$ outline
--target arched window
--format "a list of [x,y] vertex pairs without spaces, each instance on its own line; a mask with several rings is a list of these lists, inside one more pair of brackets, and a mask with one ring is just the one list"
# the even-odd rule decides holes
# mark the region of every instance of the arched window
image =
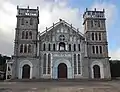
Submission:
[[46,74],[46,54],[44,54],[43,59],[43,74]]
[[53,44],[53,51],[55,51],[55,44]]
[[96,40],[98,40],[98,38],[96,37],[98,37],[96,32],[95,35]]
[[77,70],[76,59],[76,54],[74,54],[74,74],[77,74]]
[[22,38],[23,40],[25,36],[25,32],[23,31],[22,31]]
[[99,40],[101,40],[101,33],[99,33]]
[[98,46],[96,46],[96,52],[98,55]]
[[59,45],[59,50],[62,50],[60,51],[65,50],[65,43],[64,42],[60,42]]
[[48,74],[50,74],[51,70],[51,54],[48,54]]
[[95,52],[95,46],[92,46],[92,51],[94,55]]
[[48,46],[48,51],[50,51],[51,47],[50,43]]
[[47,50],[46,49],[46,46],[44,42],[43,47],[43,51]]
[[102,46],[99,46],[100,52],[101,55],[102,53]]
[[24,18],[22,18],[21,21],[21,25],[24,25]]
[[23,53],[23,44],[21,44],[20,47],[20,53]]
[[30,30],[29,34],[29,38],[32,39],[32,32]]
[[28,53],[31,53],[31,45],[29,43],[28,48]]
[[76,51],[76,45],[74,43],[74,51]]
[[94,40],[94,33],[92,33],[92,40]]
[[30,25],[33,25],[33,19],[31,17],[30,21]]
[[78,46],[78,51],[80,51],[80,47],[81,48],[79,43]]
[[28,31],[26,31],[26,39],[28,39]]
[[69,51],[71,51],[71,44],[69,44]]
[[27,44],[25,44],[24,47],[24,53],[27,53]]
[[82,73],[81,72],[80,67],[80,54],[78,54],[78,74]]

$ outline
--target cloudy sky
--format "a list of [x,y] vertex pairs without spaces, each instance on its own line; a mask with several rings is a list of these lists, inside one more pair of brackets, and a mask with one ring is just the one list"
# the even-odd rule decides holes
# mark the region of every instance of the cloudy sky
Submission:
[[59,20],[59,18],[61,18],[65,20],[71,24],[71,23],[77,28],[79,28],[82,33],[84,32],[83,30],[82,21],[83,23],[82,15],[87,7],[88,8],[91,9],[89,10],[96,8],[99,10],[105,9],[105,14],[107,19],[106,24],[107,22],[107,28],[109,48],[109,56],[113,59],[120,59],[120,27],[119,23],[120,19],[119,20],[120,10],[120,1],[118,0],[0,0],[0,53],[6,55],[13,55],[14,39],[15,35],[16,19],[17,5],[19,5],[21,7],[27,7],[29,4],[30,8],[37,8],[38,5],[40,9],[40,18],[39,31],[41,31],[45,30],[45,27],[49,27],[54,22],[60,21]]

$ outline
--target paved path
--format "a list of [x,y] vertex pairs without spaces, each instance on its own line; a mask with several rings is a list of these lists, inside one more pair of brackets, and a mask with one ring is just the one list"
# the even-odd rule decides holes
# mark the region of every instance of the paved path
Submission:
[[0,82],[0,92],[120,92],[120,81],[109,81],[101,82],[93,81],[95,82],[89,81],[87,82],[86,80],[85,82],[83,81],[81,82]]

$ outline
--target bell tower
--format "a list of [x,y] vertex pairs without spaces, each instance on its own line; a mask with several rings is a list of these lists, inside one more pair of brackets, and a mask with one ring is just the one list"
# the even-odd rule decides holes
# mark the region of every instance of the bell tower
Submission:
[[[107,35],[106,31],[106,27],[105,20],[106,20],[105,16],[105,12],[104,8],[102,11],[97,11],[96,8],[92,11],[89,11],[87,8],[83,16],[84,20],[83,24],[84,26],[84,32],[86,40],[86,57],[88,60],[88,64],[90,65],[88,65],[90,69],[94,67],[91,67],[92,64],[94,64],[94,61],[97,61],[103,65],[103,75],[102,73],[103,77],[101,78],[110,78],[110,69],[109,64],[108,49]],[[90,73],[89,71],[90,78],[91,76],[93,79],[94,75],[93,73],[92,75],[92,69]],[[108,65],[105,65],[106,64]],[[106,67],[107,66],[109,67]],[[107,74],[109,75],[106,75]]]
[[[13,61],[14,59],[13,66],[13,70],[15,70],[12,74],[12,78],[23,78],[24,73],[23,75],[22,73],[24,72],[22,72],[23,68],[22,64],[24,64],[29,65],[29,66],[31,70],[29,70],[30,72],[28,76],[30,77],[28,78],[32,78],[35,75],[37,75],[38,78],[38,74],[32,73],[32,69],[33,70],[35,69],[31,67],[34,65],[38,67],[37,65],[39,65],[38,60],[39,60],[37,56],[38,56],[37,53],[38,49],[37,51],[38,44],[37,42],[38,32],[39,16],[39,10],[38,6],[36,9],[30,9],[29,6],[26,8],[21,8],[17,6],[17,16],[16,14],[17,20],[16,31],[15,35],[14,50]],[[36,68],[36,71],[40,69]]]
[[86,37],[86,41],[88,45],[87,48],[88,48],[87,51],[88,54],[86,55],[89,57],[104,57],[104,58],[108,57],[108,45],[106,31],[106,26],[105,21],[106,19],[104,14],[105,10],[103,8],[103,11],[96,11],[96,9],[93,11],[88,11],[86,8],[86,11],[83,16],[84,20],[84,24],[83,22],[84,28],[84,32]]
[[37,9],[30,9],[29,6],[26,8],[19,8],[17,5],[17,21],[16,30],[15,41],[14,56],[23,56],[32,57],[36,57],[37,55],[37,38],[38,32],[39,16],[39,10],[37,6]]

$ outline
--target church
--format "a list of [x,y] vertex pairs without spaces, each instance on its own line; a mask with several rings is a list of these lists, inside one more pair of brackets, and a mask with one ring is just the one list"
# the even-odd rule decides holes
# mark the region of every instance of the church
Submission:
[[12,60],[8,61],[7,62],[7,69],[6,76],[10,75],[12,80],[13,79],[62,79],[60,78],[69,79],[110,79],[111,77],[109,60],[108,51],[108,47],[107,36],[105,19],[105,11],[104,9],[100,11],[99,11],[95,9],[91,11],[91,10],[86,9],[83,15],[83,19],[84,33],[82,33],[76,28],[71,24],[67,23],[65,20],[61,19],[56,23],[54,23],[48,28],[46,27],[45,31],[42,31],[38,29],[39,21],[39,6],[35,9],[30,9],[29,7],[25,8],[20,8],[22,7],[17,6],[17,22],[15,30],[14,51],[14,55],[12,56]]

